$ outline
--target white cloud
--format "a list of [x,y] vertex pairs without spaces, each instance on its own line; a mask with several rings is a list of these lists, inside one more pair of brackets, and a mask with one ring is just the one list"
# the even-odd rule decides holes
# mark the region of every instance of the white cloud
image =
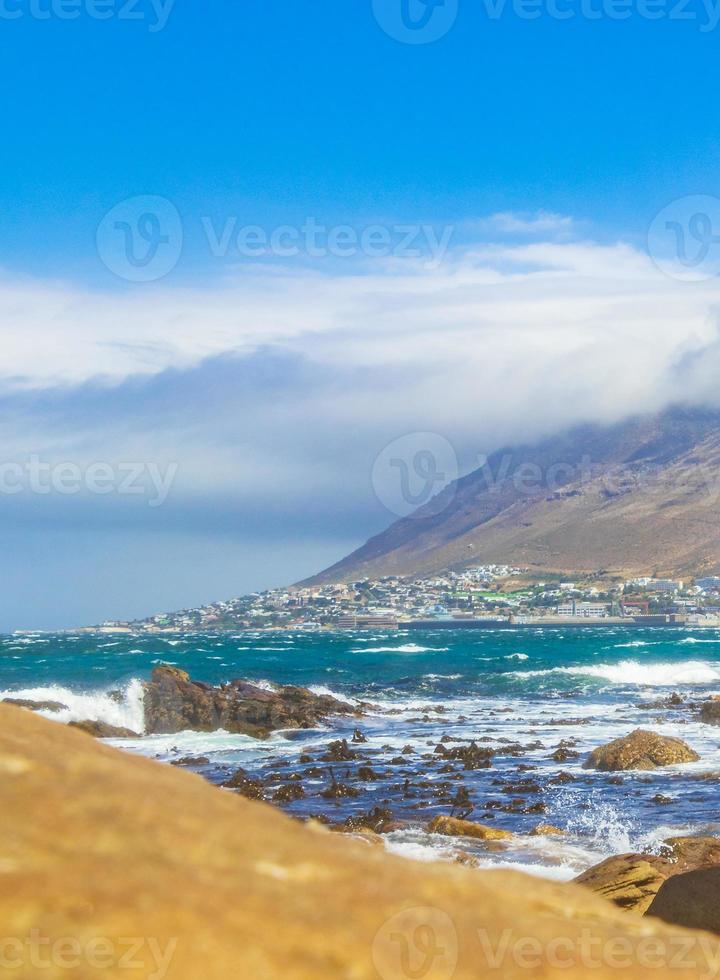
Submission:
[[[344,494],[356,503],[369,492],[368,473],[375,455],[391,440],[410,431],[437,431],[452,440],[466,463],[508,441],[531,439],[580,420],[613,421],[633,411],[654,410],[673,400],[714,398],[714,371],[707,366],[719,357],[715,311],[720,303],[720,281],[687,284],[662,275],[647,256],[627,244],[547,240],[523,244],[478,242],[454,250],[438,268],[427,268],[421,260],[337,267],[247,266],[207,286],[140,285],[109,295],[59,283],[0,280],[1,385],[7,394],[2,428],[5,453],[27,445],[51,454],[142,454],[183,462],[181,486],[194,493],[234,492],[240,500],[256,494],[293,505],[289,498]],[[46,399],[59,385],[66,391],[58,403]]]

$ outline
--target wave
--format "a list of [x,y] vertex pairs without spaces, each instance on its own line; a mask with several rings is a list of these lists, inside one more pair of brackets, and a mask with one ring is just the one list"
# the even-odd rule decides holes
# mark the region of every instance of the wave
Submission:
[[706,643],[717,644],[720,640],[717,638],[711,639],[705,638],[689,637],[685,637],[678,642],[685,645],[690,644],[708,644]]
[[319,696],[329,696],[339,701],[355,706],[359,703],[357,700],[340,693],[324,685],[309,685],[308,690]]
[[59,722],[80,721],[86,720],[101,721],[114,726],[127,728],[142,734],[145,730],[144,713],[144,688],[140,679],[133,679],[122,689],[80,692],[58,685],[0,691],[0,699],[17,698],[35,701],[55,701],[68,706],[64,710],[56,712],[38,712],[46,717]]
[[529,656],[527,654],[519,653],[514,653],[506,656],[504,659],[513,660],[520,660],[524,661],[529,659]]
[[440,652],[447,651],[449,647],[431,647],[423,646],[412,643],[409,643],[394,647],[387,646],[375,647],[366,647],[360,650],[354,650],[353,653],[409,653]]
[[654,663],[642,664],[636,661],[624,661],[617,664],[603,664],[584,667],[559,667],[543,670],[513,672],[513,676],[524,678],[559,675],[594,678],[607,681],[612,684],[648,687],[669,687],[693,685],[705,685],[720,682],[720,665],[702,661],[685,661],[669,663]]

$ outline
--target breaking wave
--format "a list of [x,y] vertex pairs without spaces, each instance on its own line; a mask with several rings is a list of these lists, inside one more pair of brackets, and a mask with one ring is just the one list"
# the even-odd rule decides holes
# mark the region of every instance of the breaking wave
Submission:
[[524,678],[559,675],[594,678],[614,684],[648,687],[666,687],[720,683],[720,665],[702,661],[689,661],[669,663],[651,663],[643,664],[636,661],[624,661],[617,664],[602,664],[593,666],[571,667],[557,667],[544,670],[514,672],[514,676]]
[[133,679],[123,688],[112,690],[99,690],[88,692],[78,692],[60,685],[0,691],[0,700],[11,698],[35,701],[55,701],[67,707],[60,711],[43,711],[39,713],[50,719],[60,722],[81,721],[86,720],[101,721],[113,726],[127,728],[142,734],[145,730],[144,713],[144,690],[142,682],[138,679]]

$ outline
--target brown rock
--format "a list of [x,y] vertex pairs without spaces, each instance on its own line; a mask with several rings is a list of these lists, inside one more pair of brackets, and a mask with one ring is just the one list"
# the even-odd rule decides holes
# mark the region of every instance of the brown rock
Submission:
[[708,837],[674,837],[664,841],[666,848],[664,855],[626,854],[612,857],[583,873],[575,881],[608,898],[621,908],[642,912],[646,910],[665,880],[671,877],[704,868],[720,865],[720,839]]
[[658,767],[698,761],[700,756],[680,739],[660,735],[654,732],[638,729],[628,735],[594,750],[584,764],[584,768],[592,768],[604,771],[651,770]]
[[699,715],[700,721],[711,725],[720,725],[720,701],[713,699],[702,704]]
[[658,891],[667,878],[668,870],[666,860],[648,855],[627,854],[609,858],[574,879],[577,884],[581,884],[609,900],[619,908],[643,913],[648,909]]
[[428,826],[428,832],[452,836],[470,837],[482,840],[500,840],[512,838],[513,834],[508,831],[488,826],[471,821],[445,816],[439,816],[434,818]]
[[682,873],[710,866],[720,865],[720,839],[712,837],[673,837],[663,841],[670,849],[670,859],[674,868],[674,873]]
[[358,714],[355,708],[331,697],[316,695],[304,688],[289,686],[269,691],[238,679],[219,687],[191,680],[186,672],[170,665],[160,665],[154,669],[151,681],[145,685],[145,725],[148,734],[170,734],[185,730],[212,731],[222,728],[230,732],[265,737],[277,729],[313,727],[331,714]]
[[667,923],[711,932],[720,933],[720,868],[707,868],[673,876],[664,882],[647,911],[646,915],[660,919]]
[[210,763],[210,758],[203,756],[194,757],[192,756],[186,756],[180,758],[171,760],[170,764],[174,766],[183,766],[206,765]]
[[72,721],[68,723],[69,727],[76,728],[96,738],[140,738],[139,734],[127,728],[113,726],[101,721],[86,720],[84,721]]
[[529,836],[566,836],[566,831],[549,824],[540,824],[531,831],[530,832]]
[[[4,792],[0,816],[1,862],[0,919],[5,937],[28,937],[34,929],[47,943],[40,952],[70,938],[80,942],[81,966],[69,971],[56,966],[52,976],[89,977],[99,972],[87,965],[91,941],[103,937],[104,980],[162,977],[167,980],[225,980],[229,977],[261,977],[267,980],[407,979],[400,957],[410,951],[413,974],[424,966],[412,937],[430,935],[436,955],[427,977],[464,980],[592,978],[596,980],[694,980],[713,971],[709,957],[717,955],[720,943],[649,918],[627,917],[586,890],[510,872],[470,870],[447,863],[424,864],[390,856],[383,849],[318,829],[315,833],[275,809],[219,790],[194,774],[111,748],[70,728],[0,705],[0,770]],[[617,949],[622,944],[621,963],[590,970],[580,961],[566,969],[573,950]],[[658,967],[658,957],[645,952],[653,940],[676,953],[679,947],[693,966]],[[513,957],[516,942],[538,942],[541,952],[536,967],[520,968]],[[499,951],[510,935],[510,947],[498,970],[479,950],[478,929],[488,950]],[[557,937],[564,941],[556,969],[542,956]],[[127,937],[153,937],[133,947],[134,969],[126,968]],[[27,965],[16,972],[31,979],[49,973]]]

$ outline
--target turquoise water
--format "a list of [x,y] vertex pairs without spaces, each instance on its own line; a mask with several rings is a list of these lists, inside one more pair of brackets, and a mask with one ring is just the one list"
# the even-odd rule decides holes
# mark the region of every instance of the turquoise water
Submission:
[[[330,719],[324,729],[276,734],[264,742],[222,732],[140,737],[117,745],[167,761],[188,754],[205,756],[209,763],[195,767],[209,780],[219,783],[240,766],[269,783],[268,794],[299,775],[306,796],[284,807],[299,817],[321,814],[336,823],[376,806],[388,807],[405,826],[388,837],[388,847],[413,857],[447,856],[470,848],[483,864],[510,864],[566,878],[608,854],[634,847],[657,848],[663,838],[677,833],[720,832],[720,729],[698,723],[689,703],[679,710],[657,703],[674,691],[690,702],[720,691],[720,631],[609,628],[402,632],[262,633],[223,635],[58,635],[8,636],[0,639],[0,695],[55,700],[68,706],[56,720],[96,718],[142,731],[142,682],[159,662],[177,663],[195,679],[219,683],[238,676],[264,684],[293,683],[375,705],[362,720]],[[589,750],[637,727],[650,727],[683,738],[701,754],[701,762],[671,770],[622,775],[621,783],[581,767]],[[547,821],[568,832],[565,839],[527,838],[501,852],[489,853],[474,845],[428,835],[424,828],[432,815],[450,812],[450,800],[462,786],[474,806],[472,817],[522,834]],[[443,737],[447,746],[470,739],[495,750],[490,768],[467,771],[440,758],[434,750]],[[330,739],[350,736],[357,725],[367,736],[358,761],[331,766],[318,760]],[[321,794],[333,777],[358,789],[357,797],[327,801]],[[368,782],[357,779],[357,767],[370,764],[381,778]],[[559,763],[550,757],[564,741],[572,754]],[[300,755],[309,755],[316,765],[300,763]]]

